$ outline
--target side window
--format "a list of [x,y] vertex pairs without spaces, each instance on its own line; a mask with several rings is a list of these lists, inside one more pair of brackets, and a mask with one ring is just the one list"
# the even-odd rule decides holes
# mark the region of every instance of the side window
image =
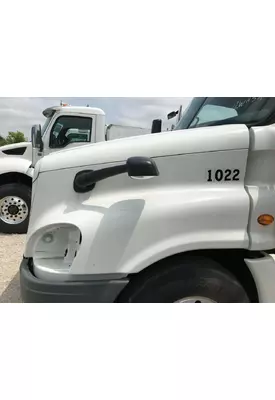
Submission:
[[92,130],[92,118],[71,116],[60,116],[55,122],[52,128],[50,136],[50,142],[49,144],[50,148],[61,148],[66,146],[71,143],[90,142],[91,138]]

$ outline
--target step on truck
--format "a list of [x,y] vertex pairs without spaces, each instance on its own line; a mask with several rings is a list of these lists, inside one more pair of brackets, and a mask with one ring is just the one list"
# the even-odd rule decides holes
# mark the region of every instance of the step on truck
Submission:
[[34,166],[39,159],[44,156],[54,152],[61,151],[87,144],[106,141],[129,136],[136,136],[150,133],[150,129],[146,129],[126,126],[114,125],[106,125],[106,119],[104,111],[98,108],[86,107],[75,107],[67,105],[62,105],[55,107],[50,107],[43,111],[43,114],[46,119],[42,129],[40,125],[33,126],[32,131],[32,143],[27,142],[4,146],[0,147],[0,232],[5,233],[26,233],[28,227],[32,188],[32,181]]
[[[250,98],[195,98],[182,116],[172,132],[165,132],[113,141],[72,149],[45,157],[36,165],[33,180],[33,197],[29,228],[20,271],[21,294],[24,302],[131,302],[220,303],[275,302],[275,264],[272,256],[275,240],[275,98]],[[154,121],[152,131],[160,129],[160,121]]]

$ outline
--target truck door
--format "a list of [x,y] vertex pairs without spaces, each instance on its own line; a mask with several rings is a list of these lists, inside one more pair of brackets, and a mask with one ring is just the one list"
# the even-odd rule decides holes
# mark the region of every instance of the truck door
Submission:
[[59,151],[66,148],[70,148],[94,142],[95,134],[94,130],[96,125],[96,115],[88,116],[63,114],[59,116],[57,115],[49,128],[46,140],[44,142],[44,156],[55,151]]

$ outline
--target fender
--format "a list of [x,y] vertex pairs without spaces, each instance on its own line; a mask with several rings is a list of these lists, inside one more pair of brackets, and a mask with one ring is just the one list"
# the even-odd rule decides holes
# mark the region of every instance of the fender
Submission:
[[[249,240],[247,232],[247,224],[249,216],[249,199],[245,190],[237,190],[226,191],[218,189],[201,193],[196,189],[187,193],[174,192],[172,198],[170,193],[162,193],[161,199],[148,195],[141,199],[134,198],[130,199],[105,199],[104,203],[97,201],[92,205],[87,205],[81,210],[74,209],[72,204],[67,206],[63,204],[53,205],[49,197],[48,202],[48,208],[44,210],[40,209],[40,214],[32,214],[25,252],[25,257],[33,257],[40,239],[45,233],[65,225],[70,225],[79,229],[82,235],[82,241],[80,249],[72,265],[70,273],[75,275],[82,274],[106,274],[110,273],[127,274],[137,273],[154,263],[172,255],[193,250],[237,248],[243,249],[249,247]],[[50,246],[45,244],[44,251],[51,254]],[[63,255],[66,248],[62,248],[61,255]],[[55,246],[59,246],[56,241]]]
[[[244,185],[249,145],[249,130],[243,125],[237,126],[198,129],[191,132],[180,132],[137,137],[85,146],[80,148],[44,157],[40,162],[38,179],[34,182],[35,187],[28,233],[24,255],[34,259],[34,268],[38,267],[37,260],[44,272],[49,272],[53,280],[60,271],[66,275],[126,274],[137,273],[153,263],[174,254],[192,250],[231,248],[249,248],[248,228],[250,200]],[[128,157],[145,156],[154,160],[159,171],[159,176],[148,180],[131,179],[127,174],[113,176],[96,183],[95,187],[87,193],[77,193],[74,189],[75,175],[84,170],[95,170],[124,164]],[[76,251],[74,235],[81,234],[81,243]],[[45,239],[44,234],[52,231],[50,243]],[[68,251],[72,256],[69,263],[64,260]]]
[[[163,194],[158,202],[156,198],[134,199],[127,199],[114,203],[104,212],[97,229],[93,236],[92,243],[83,239],[83,248],[87,243],[90,247],[87,253],[87,261],[83,264],[84,258],[75,259],[72,269],[72,273],[108,273],[130,274],[139,272],[147,267],[160,260],[173,255],[193,250],[237,248],[249,248],[249,239],[246,229],[249,216],[249,198],[245,191],[238,190],[227,192],[217,190],[201,193],[196,189],[184,194],[184,199],[181,192],[174,192],[172,199],[170,194]],[[82,233],[85,238],[92,232],[83,221]],[[99,219],[98,214],[93,220]],[[79,215],[74,222],[78,221]],[[98,213],[95,209],[94,213]]]
[[[179,156],[172,159],[162,158],[156,160],[161,174],[158,178],[146,182],[131,180],[128,176],[124,175],[102,181],[91,193],[79,194],[72,191],[73,181],[78,169],[63,170],[41,173],[37,183],[35,201],[31,216],[25,251],[25,257],[33,257],[38,250],[37,245],[44,233],[65,225],[79,228],[82,236],[82,242],[70,268],[70,274],[76,275],[115,274],[130,274],[139,272],[157,261],[175,254],[193,250],[212,249],[245,249],[249,247],[247,228],[249,216],[249,197],[244,186],[244,180],[247,150]],[[203,170],[200,171],[200,165],[210,165],[214,156],[214,165],[232,164],[240,169],[241,173],[239,182],[208,184],[206,178],[203,182]],[[62,242],[54,241],[54,250],[49,243],[39,248],[39,257],[43,257],[44,250],[47,259],[51,253],[55,258],[58,250],[62,258],[66,249],[63,235]],[[174,170],[168,170],[167,166],[173,162]],[[46,197],[47,207],[43,206]],[[192,166],[196,164],[197,168],[192,170]],[[168,182],[164,186],[162,181]]]
[[0,174],[10,173],[12,172],[24,174],[29,176],[32,177],[32,173],[31,162],[29,159],[20,158],[18,157],[8,156],[6,157],[0,157]]

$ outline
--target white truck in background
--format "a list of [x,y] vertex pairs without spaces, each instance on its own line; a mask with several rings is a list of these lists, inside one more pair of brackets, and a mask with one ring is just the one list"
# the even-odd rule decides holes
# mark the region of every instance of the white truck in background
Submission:
[[54,152],[67,150],[77,146],[116,139],[119,138],[147,134],[151,130],[127,126],[111,125],[106,125],[106,119],[104,111],[98,108],[86,107],[78,107],[66,105],[54,106],[43,111],[43,114],[46,119],[42,129],[39,124],[32,127],[32,142],[24,142],[0,147],[0,232],[5,233],[26,233],[28,226],[32,192],[32,180],[34,167],[37,161],[44,156]]
[[275,98],[195,98],[184,113],[173,131],[124,139],[75,148],[45,157],[36,165],[33,178],[34,192],[27,238],[20,273],[21,296],[24,302],[121,302],[152,303],[222,303],[275,302],[275,262],[270,254],[274,253],[275,235]]

